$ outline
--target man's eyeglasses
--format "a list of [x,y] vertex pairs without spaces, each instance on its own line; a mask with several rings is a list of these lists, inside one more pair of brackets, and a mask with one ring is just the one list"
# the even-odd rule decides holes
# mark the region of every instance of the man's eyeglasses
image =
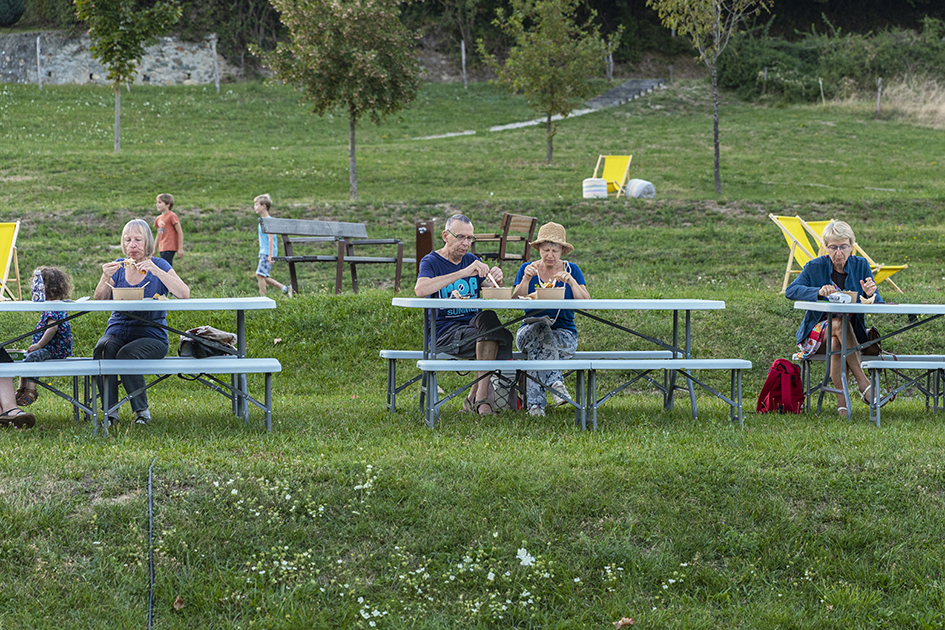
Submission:
[[831,253],[844,252],[851,249],[851,245],[847,244],[840,245],[830,245],[825,248]]
[[447,230],[448,233],[458,240],[467,242],[471,244],[476,241],[476,237],[473,235],[468,235],[461,236],[454,233],[450,230]]

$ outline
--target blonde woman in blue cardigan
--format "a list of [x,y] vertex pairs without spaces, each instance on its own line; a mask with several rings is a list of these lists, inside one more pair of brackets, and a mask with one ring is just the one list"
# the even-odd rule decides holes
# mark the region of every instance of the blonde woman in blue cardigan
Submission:
[[[884,302],[878,292],[869,263],[866,259],[853,255],[855,237],[852,229],[846,222],[832,221],[824,229],[822,238],[828,253],[810,261],[786,290],[785,296],[792,301],[809,301],[826,300],[830,294],[840,291],[853,291],[864,299],[878,303]],[[826,314],[808,310],[797,332],[796,338],[802,357],[825,352],[820,344],[826,332]],[[847,356],[847,367],[852,374],[863,399],[868,401],[870,394],[870,382],[860,366],[860,352]],[[855,338],[858,344],[867,341],[867,333],[863,314],[854,314],[846,334],[849,342]],[[831,359],[831,377],[835,388],[842,389],[840,355],[833,355]],[[840,348],[841,318],[835,316],[831,327],[832,333],[831,348]],[[849,413],[843,395],[837,394],[838,413],[842,417],[848,417]]]

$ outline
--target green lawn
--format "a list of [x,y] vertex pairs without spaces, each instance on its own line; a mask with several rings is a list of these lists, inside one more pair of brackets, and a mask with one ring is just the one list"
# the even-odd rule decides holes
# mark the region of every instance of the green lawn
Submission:
[[[745,430],[733,429],[722,404],[700,395],[697,421],[685,400],[665,414],[654,391],[619,395],[600,410],[600,431],[581,433],[566,410],[536,418],[517,413],[474,419],[449,406],[433,432],[419,422],[416,388],[400,395],[396,415],[384,410],[385,367],[376,350],[420,347],[420,314],[391,307],[391,268],[364,269],[361,294],[334,295],[330,265],[304,271],[301,296],[247,317],[250,355],[278,357],[273,433],[264,435],[258,410],[248,426],[228,414],[219,396],[178,379],[159,386],[150,397],[154,423],[144,428],[122,423],[107,441],[72,421],[70,408],[46,392],[32,408],[40,421],[32,432],[0,431],[0,628],[144,627],[148,608],[148,470],[154,460],[155,628],[605,628],[625,616],[642,628],[933,628],[945,625],[942,548],[945,437],[939,416],[927,412],[913,391],[883,409],[883,428],[870,427],[863,404],[844,422],[832,410],[790,417],[751,414],[768,365],[790,353],[801,314],[778,292],[788,251],[768,212],[848,220],[874,259],[910,265],[895,278],[906,294],[880,289],[887,301],[940,302],[945,288],[941,134],[850,107],[760,108],[728,99],[722,109],[724,199],[712,197],[710,117],[704,84],[686,82],[629,104],[562,123],[553,165],[545,165],[541,128],[489,134],[487,126],[536,117],[522,103],[491,86],[425,86],[418,105],[385,127],[359,131],[360,204],[347,203],[346,121],[311,118],[287,89],[251,84],[204,88],[137,88],[124,96],[122,154],[111,154],[112,95],[99,88],[4,85],[0,90],[0,219],[22,219],[19,258],[23,277],[39,264],[60,264],[75,277],[77,296],[90,294],[103,262],[116,256],[120,226],[135,215],[153,219],[156,193],[173,192],[184,224],[187,251],[176,267],[197,297],[255,294],[255,194],[273,194],[275,215],[368,222],[371,236],[399,236],[413,250],[414,221],[464,211],[479,225],[496,225],[503,210],[564,223],[593,297],[723,299],[725,311],[694,314],[695,356],[750,358],[755,368],[745,377]],[[658,201],[581,201],[579,192],[599,153],[634,153],[633,173],[656,184]],[[894,352],[945,352],[940,321],[888,342]],[[579,319],[581,350],[624,347],[624,337]],[[104,328],[105,316],[90,315],[75,323],[77,353],[87,356]],[[623,314],[622,323],[664,337],[670,328],[666,314]],[[233,330],[232,316],[179,313],[169,323],[178,329],[207,324]],[[0,339],[33,326],[33,315],[4,315]],[[419,141],[412,137],[467,130],[476,136]],[[708,382],[724,390],[727,377],[711,374]],[[873,318],[882,331],[904,322]]]

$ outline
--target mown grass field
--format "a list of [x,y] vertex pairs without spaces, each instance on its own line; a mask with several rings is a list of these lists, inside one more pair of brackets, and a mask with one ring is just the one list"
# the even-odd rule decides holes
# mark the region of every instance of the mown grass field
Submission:
[[[396,415],[384,409],[385,368],[377,349],[420,347],[420,316],[392,308],[391,269],[364,269],[361,294],[334,295],[330,268],[306,270],[301,296],[247,317],[250,354],[280,359],[273,433],[265,435],[257,412],[248,426],[230,416],[219,396],[183,381],[158,387],[150,397],[155,422],[145,428],[122,424],[109,440],[96,438],[48,393],[33,408],[41,420],[32,432],[0,432],[0,628],[144,627],[148,608],[148,470],[153,461],[157,628],[234,628],[606,628],[624,616],[643,628],[930,628],[945,625],[942,573],[945,474],[941,420],[912,394],[884,408],[882,429],[869,426],[864,405],[846,422],[830,411],[790,417],[746,414],[744,431],[733,429],[721,404],[700,396],[697,421],[684,401],[665,414],[654,392],[622,394],[600,411],[600,431],[580,433],[563,410],[538,419],[513,413],[475,420],[448,408],[435,432],[420,424],[415,389],[400,396]],[[126,95],[122,154],[111,154],[111,94],[98,88],[14,86],[0,88],[0,219],[21,219],[20,264],[24,278],[38,264],[59,264],[74,274],[77,295],[89,295],[103,262],[115,256],[120,226],[135,215],[153,219],[153,197],[168,190],[177,197],[188,249],[176,267],[197,296],[254,295],[255,221],[252,196],[272,193],[277,216],[366,221],[373,236],[399,235],[412,252],[414,221],[464,211],[480,226],[494,224],[506,209],[564,223],[594,297],[694,297],[726,300],[726,310],[694,315],[696,357],[748,357],[756,367],[745,379],[745,409],[752,409],[768,364],[790,353],[800,314],[778,293],[788,250],[767,212],[847,220],[876,259],[911,266],[895,278],[906,294],[880,289],[887,301],[940,302],[945,283],[940,133],[853,108],[761,108],[729,101],[722,111],[724,199],[712,199],[710,118],[703,84],[685,83],[630,104],[562,123],[554,165],[542,164],[544,142],[538,128],[490,135],[487,126],[535,117],[518,101],[489,86],[426,86],[420,103],[388,126],[359,132],[360,204],[347,203],[346,122],[309,117],[286,89],[254,84],[225,86],[223,95],[200,88],[135,89]],[[578,198],[598,152],[633,152],[635,174],[655,182],[660,200],[589,202]],[[940,321],[888,343],[888,350],[945,352]],[[581,349],[626,347],[623,337],[582,321]],[[105,318],[88,316],[75,324],[77,353],[90,354]],[[623,322],[650,334],[668,334],[666,315],[626,315]],[[179,314],[170,323],[179,329],[205,323],[232,330],[230,316]],[[3,316],[1,337],[32,327],[32,317]],[[474,128],[476,136],[424,141],[409,138]]]

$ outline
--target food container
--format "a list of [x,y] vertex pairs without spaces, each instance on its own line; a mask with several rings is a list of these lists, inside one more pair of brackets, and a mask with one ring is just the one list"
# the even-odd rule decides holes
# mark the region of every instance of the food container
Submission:
[[536,289],[536,293],[537,299],[554,299],[558,300],[565,299],[565,287],[556,287],[554,288],[540,288]]
[[482,299],[512,299],[512,287],[483,287],[481,290],[481,295]]
[[144,296],[144,287],[123,287],[119,288],[117,287],[112,289],[112,300],[141,300]]

